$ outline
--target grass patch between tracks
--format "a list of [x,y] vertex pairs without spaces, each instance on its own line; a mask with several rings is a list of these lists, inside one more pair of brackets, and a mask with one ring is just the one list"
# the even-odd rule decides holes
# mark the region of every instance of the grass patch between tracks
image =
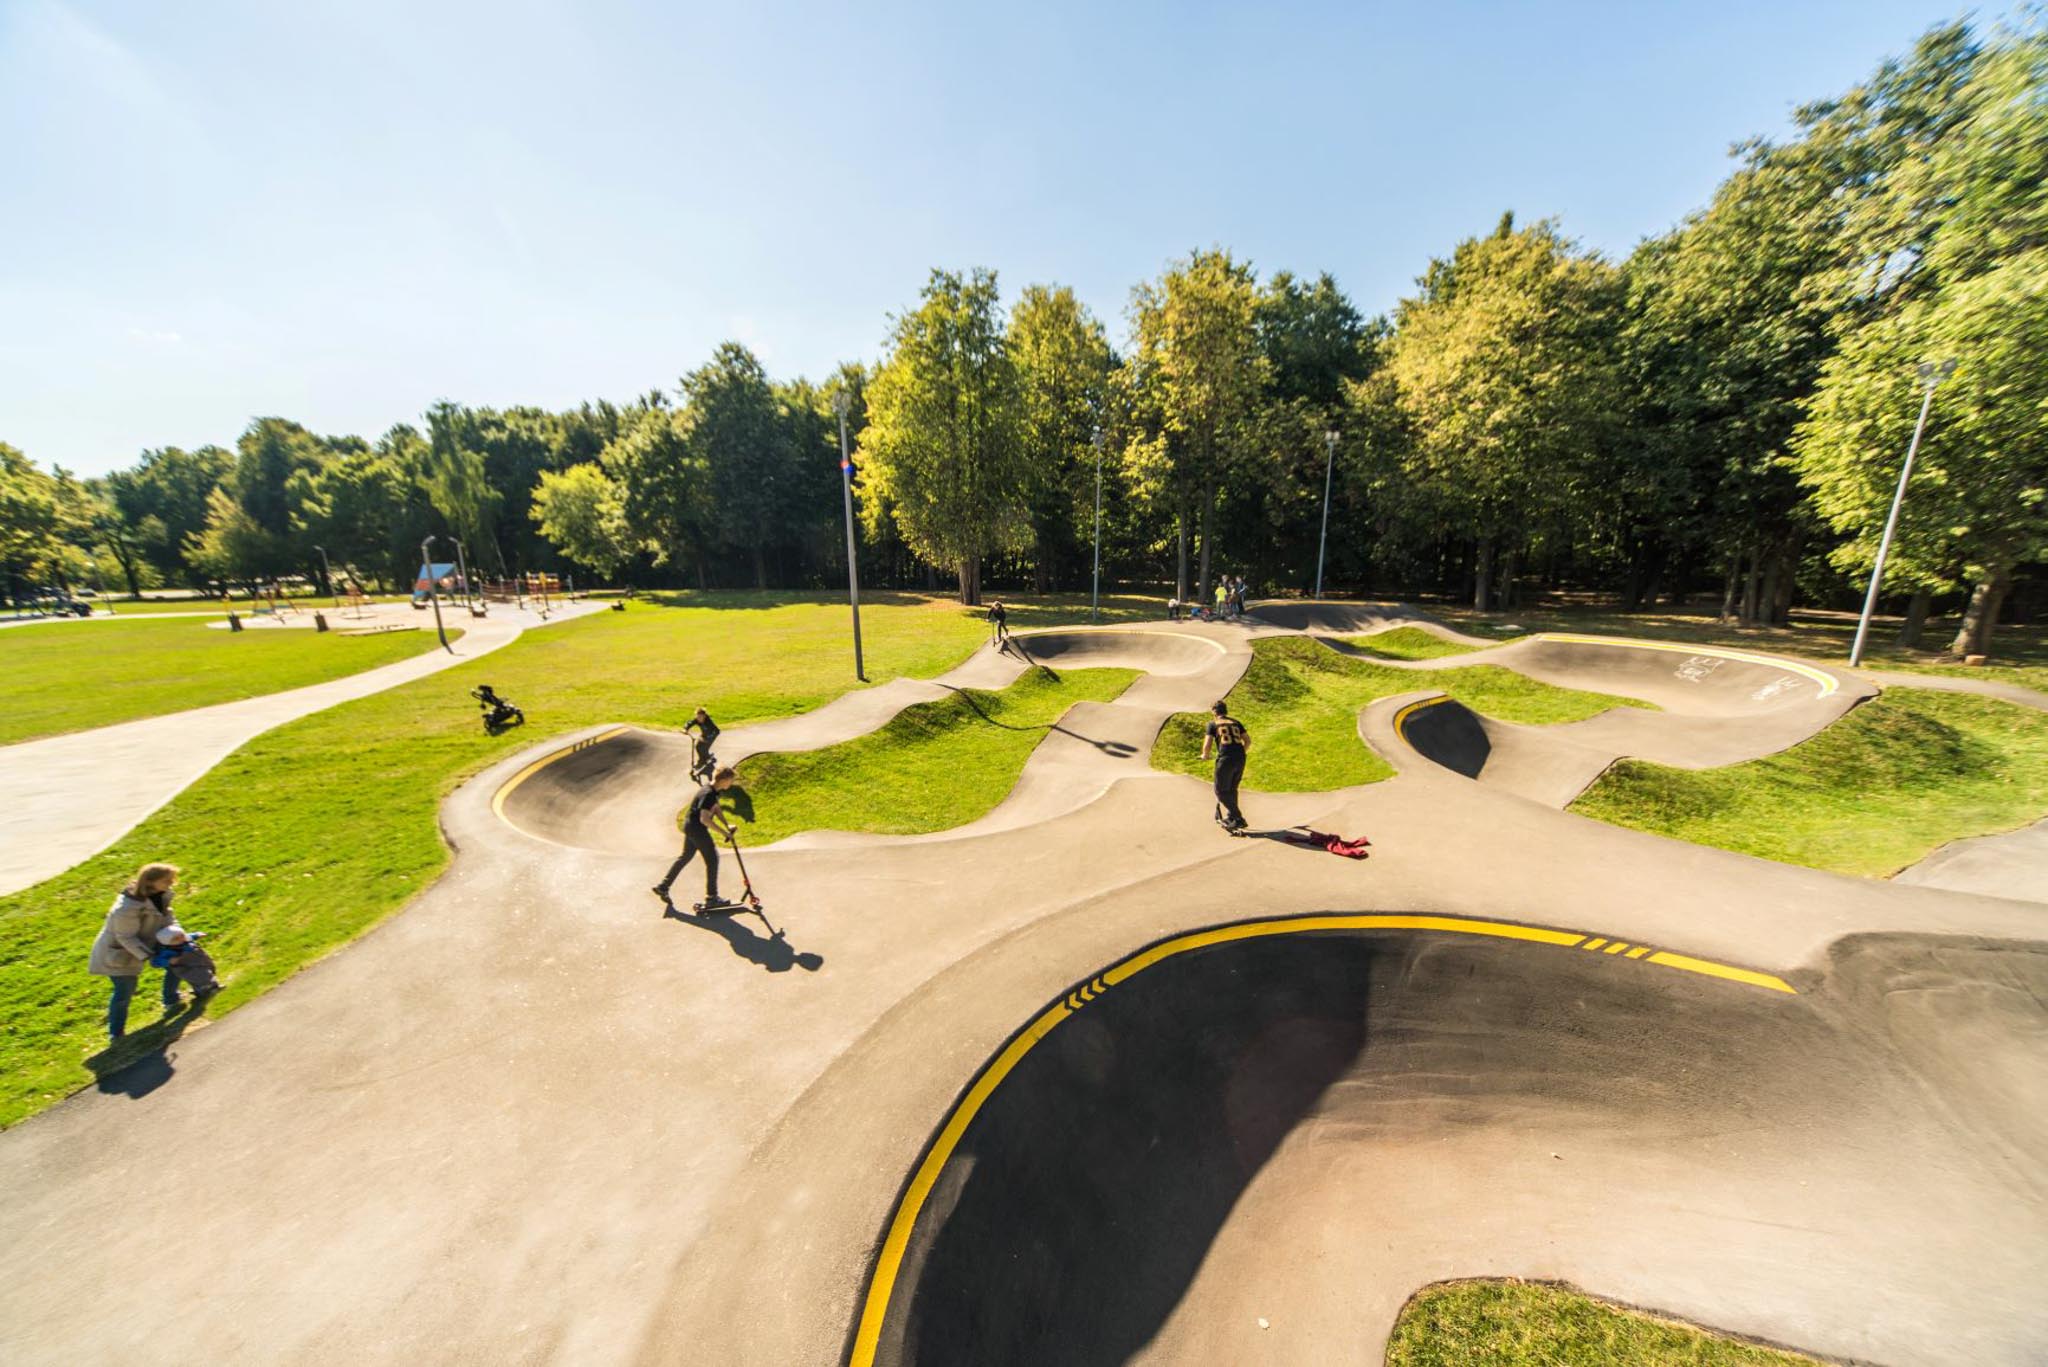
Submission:
[[1783,862],[1854,875],[1884,877],[1917,862],[1947,841],[2017,828],[2048,813],[2048,713],[1976,695],[1896,687],[1863,704],[1818,734],[1780,754],[1718,769],[1691,772],[1634,760],[1619,761],[1575,802],[1570,810],[1612,823]]
[[1437,659],[1469,653],[1482,647],[1451,641],[1419,627],[1402,627],[1368,635],[1342,638],[1351,647],[1379,657],[1403,660]]
[[1134,670],[1093,668],[1056,673],[1034,668],[1000,691],[964,690],[951,697],[909,707],[873,734],[814,751],[764,754],[743,762],[738,773],[757,820],[741,829],[746,843],[763,844],[806,830],[830,829],[887,834],[919,834],[949,829],[977,819],[998,805],[1013,787],[1027,759],[1064,712],[1077,701],[1111,701],[1139,675]]
[[[1232,712],[1252,733],[1244,786],[1261,792],[1323,791],[1380,780],[1393,774],[1392,766],[1365,746],[1356,729],[1359,710],[1378,698],[1423,689],[1441,689],[1476,711],[1504,721],[1543,724],[1583,720],[1615,706],[1650,707],[1639,700],[1550,686],[1494,664],[1427,672],[1404,670],[1348,657],[1303,637],[1270,637],[1254,641],[1252,665],[1227,698]],[[1211,767],[1199,758],[1206,713],[1180,713],[1169,719],[1156,740],[1151,763],[1162,769],[1207,779]]]
[[1388,1341],[1386,1367],[1571,1367],[1623,1363],[1646,1367],[1811,1367],[1817,1359],[1721,1335],[1692,1325],[1617,1306],[1557,1284],[1490,1280],[1447,1283],[1426,1288],[1405,1306]]
[[[610,721],[678,729],[701,702],[725,725],[783,716],[818,706],[854,686],[846,604],[832,594],[679,594],[529,632],[480,660],[287,724],[250,742],[108,849],[58,877],[0,900],[0,1126],[10,1125],[168,1042],[175,1028],[155,1026],[155,973],[140,988],[122,1050],[106,1055],[102,1022],[108,983],[85,973],[86,954],[115,892],[145,860],[167,859],[186,869],[177,906],[185,925],[209,931],[227,986],[208,1014],[236,1008],[379,922],[431,882],[450,859],[436,822],[438,804],[462,780],[509,754],[573,729]],[[982,614],[941,599],[885,592],[862,603],[867,672],[871,680],[941,674],[987,638]],[[529,725],[486,737],[467,691],[486,680],[525,709]],[[1038,626],[1088,620],[1086,595],[1016,604],[1012,621]],[[1156,617],[1156,604],[1112,599],[1104,612]],[[81,625],[79,632],[127,631],[129,627]]]
[[145,617],[132,621],[38,623],[0,631],[0,744],[9,744],[317,684],[415,656],[439,647],[432,632],[409,631],[352,636],[301,629],[263,629],[234,633],[197,618]]

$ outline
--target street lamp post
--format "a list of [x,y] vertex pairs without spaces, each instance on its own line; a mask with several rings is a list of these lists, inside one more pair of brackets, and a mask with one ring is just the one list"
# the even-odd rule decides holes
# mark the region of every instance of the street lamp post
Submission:
[[431,555],[431,545],[436,538],[430,535],[423,540],[421,548],[424,571],[427,579],[437,632],[442,648],[452,653],[443,623],[438,596],[438,588]]
[[1956,363],[1951,359],[1937,364],[1929,362],[1918,365],[1918,374],[1924,385],[1923,400],[1882,535],[1863,609],[1850,654],[1849,665],[1854,668],[1860,665],[1870,624],[1878,598],[1889,550],[1900,514],[1904,495],[1929,414],[1935,386],[1952,373]]
[[1333,429],[1325,431],[1326,457],[1326,475],[1314,592],[1313,597],[1320,599],[1322,595],[1324,560],[1327,537],[1327,528],[1334,454],[1340,435]]
[[838,421],[849,580],[849,598],[852,615],[853,638],[857,680],[865,682],[860,625],[856,545],[851,494],[852,467],[848,447],[846,423],[849,399],[843,387],[834,394],[833,405]]
[[1102,461],[1106,438],[1099,426],[1095,433],[1094,442],[1096,459],[1095,466],[1093,585],[1091,600],[1091,625],[1099,621],[1101,504],[1102,492]]

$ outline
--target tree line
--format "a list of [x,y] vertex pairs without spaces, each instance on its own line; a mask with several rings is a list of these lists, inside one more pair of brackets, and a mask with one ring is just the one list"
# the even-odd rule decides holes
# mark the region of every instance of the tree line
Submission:
[[1708,205],[1617,261],[1581,247],[1553,220],[1500,222],[1433,261],[1388,317],[1366,317],[1327,274],[1260,273],[1221,247],[1192,252],[1131,292],[1122,347],[1066,286],[1030,285],[1005,304],[992,270],[934,271],[917,300],[892,320],[880,360],[845,364],[821,383],[773,380],[749,349],[729,341],[671,390],[559,412],[441,405],[371,441],[259,418],[230,449],[163,449],[98,480],[44,471],[0,445],[0,571],[31,578],[78,579],[89,558],[108,563],[128,589],[323,573],[311,549],[377,583],[409,579],[425,535],[458,537],[485,574],[571,565],[596,578],[638,585],[794,587],[843,584],[839,424],[852,451],[862,577],[875,585],[946,587],[976,603],[985,583],[1070,590],[1087,586],[1099,503],[1104,577],[1204,597],[1226,569],[1274,591],[1313,583],[1326,478],[1330,494],[1326,582],[1354,591],[1454,592],[1483,609],[1512,607],[1532,590],[1574,588],[1613,593],[1629,606],[1712,589],[1730,619],[1780,622],[1796,601],[1849,604],[1868,573],[1921,397],[1920,363],[1954,361],[1935,396],[1886,580],[1913,644],[1934,606],[1963,607],[1955,651],[1982,651],[2008,599],[2040,590],[2048,517],[2048,38],[2040,29],[1942,25],[1845,94],[1800,108],[1789,138],[1744,143]]

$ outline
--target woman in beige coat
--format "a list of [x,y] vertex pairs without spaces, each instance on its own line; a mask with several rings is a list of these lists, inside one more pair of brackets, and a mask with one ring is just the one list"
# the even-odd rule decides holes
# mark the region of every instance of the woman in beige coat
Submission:
[[[174,920],[170,898],[179,869],[166,863],[145,864],[132,882],[116,896],[92,949],[88,971],[111,979],[112,989],[106,1020],[110,1038],[118,1042],[125,1033],[128,1012],[140,976],[157,946],[156,933]],[[161,994],[166,1011],[175,1009],[181,1004],[177,980],[166,971]]]

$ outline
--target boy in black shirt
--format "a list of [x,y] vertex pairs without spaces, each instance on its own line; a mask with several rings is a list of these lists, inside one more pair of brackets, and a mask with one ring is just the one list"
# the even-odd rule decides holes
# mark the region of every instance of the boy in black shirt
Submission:
[[734,829],[722,819],[719,796],[736,782],[736,772],[728,766],[718,770],[711,783],[699,789],[690,802],[683,820],[684,848],[663,879],[650,889],[664,901],[665,911],[672,909],[670,893],[674,882],[693,856],[701,856],[705,864],[706,892],[704,907],[708,910],[728,905],[717,895],[718,857],[712,831],[730,838]]
[[691,720],[682,729],[687,733],[696,731],[695,756],[690,769],[690,776],[701,782],[713,772],[716,761],[711,749],[721,730],[703,706],[699,706]]
[[1201,756],[1206,760],[1210,756],[1212,744],[1216,747],[1214,775],[1214,791],[1218,807],[1217,820],[1226,830],[1235,833],[1248,825],[1238,806],[1237,796],[1245,765],[1249,740],[1248,733],[1241,723],[1228,715],[1226,702],[1218,701],[1212,705],[1212,719],[1205,730]]
[[991,626],[991,642],[1001,644],[1008,639],[1007,624],[1007,611],[1001,600],[997,598],[987,610],[987,618]]

